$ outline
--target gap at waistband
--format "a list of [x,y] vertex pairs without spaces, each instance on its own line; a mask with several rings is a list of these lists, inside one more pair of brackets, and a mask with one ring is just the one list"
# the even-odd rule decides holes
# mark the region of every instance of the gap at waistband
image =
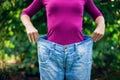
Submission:
[[47,35],[41,35],[43,36],[39,36],[38,42],[41,41],[46,42],[51,44],[55,44],[61,46],[61,47],[70,46],[82,44],[86,42],[92,41],[93,43],[93,40],[91,36],[84,35],[84,40],[80,42],[73,43],[65,45],[62,45],[51,41],[47,40]]

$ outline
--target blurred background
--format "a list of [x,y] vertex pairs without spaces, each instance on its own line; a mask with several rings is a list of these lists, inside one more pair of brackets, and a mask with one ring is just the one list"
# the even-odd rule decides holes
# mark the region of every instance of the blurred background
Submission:
[[[27,39],[26,31],[20,20],[20,15],[23,9],[27,7],[33,0],[0,0],[0,80],[39,80],[39,73],[37,55],[37,44],[33,44],[29,42],[28,37]],[[91,80],[120,80],[120,0],[94,0],[96,6],[100,9],[103,14],[105,18],[106,24],[106,29],[104,38],[99,41],[96,43],[94,43],[93,52],[93,62]],[[46,16],[46,12],[44,8],[42,10],[32,17],[31,21],[32,21],[34,25],[38,30],[40,35],[43,35],[47,33],[47,29],[46,22],[47,21]],[[94,30],[96,26],[96,25],[88,14],[85,11],[84,19],[83,17],[84,22],[83,29],[84,29],[83,33],[87,35],[91,35]]]

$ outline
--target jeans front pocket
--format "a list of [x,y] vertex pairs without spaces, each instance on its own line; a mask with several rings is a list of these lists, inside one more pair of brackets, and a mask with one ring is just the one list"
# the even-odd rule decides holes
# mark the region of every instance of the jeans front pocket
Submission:
[[50,51],[49,48],[48,48],[45,46],[42,45],[38,47],[38,53],[39,63],[47,63],[47,61],[49,60],[50,54],[49,56]]
[[76,52],[78,56],[78,61],[85,64],[92,63],[92,48],[91,47],[93,46],[89,46],[86,44],[82,44],[84,45],[78,45],[76,49]]

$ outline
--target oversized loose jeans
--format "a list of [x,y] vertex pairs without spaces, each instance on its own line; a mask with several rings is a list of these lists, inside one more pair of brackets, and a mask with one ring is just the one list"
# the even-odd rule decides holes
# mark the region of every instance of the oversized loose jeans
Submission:
[[48,40],[47,39],[46,35],[39,37],[39,39],[37,43],[38,51],[39,71],[40,69],[40,80],[90,80],[91,69],[92,61],[92,53],[93,41],[91,37],[89,36],[84,36],[84,41],[71,44],[65,45],[58,44]]

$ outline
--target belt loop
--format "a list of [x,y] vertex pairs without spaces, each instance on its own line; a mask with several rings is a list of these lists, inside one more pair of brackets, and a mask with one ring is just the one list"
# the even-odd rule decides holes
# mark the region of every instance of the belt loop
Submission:
[[76,51],[76,42],[74,45],[74,51]]
[[50,54],[51,56],[54,52],[54,47],[55,49],[54,45],[55,47],[55,43],[52,42],[50,45],[51,45]]
[[74,51],[77,51],[77,44],[76,42],[74,46],[76,47],[74,47]]
[[52,46],[52,50],[55,51],[55,43],[53,41]]

